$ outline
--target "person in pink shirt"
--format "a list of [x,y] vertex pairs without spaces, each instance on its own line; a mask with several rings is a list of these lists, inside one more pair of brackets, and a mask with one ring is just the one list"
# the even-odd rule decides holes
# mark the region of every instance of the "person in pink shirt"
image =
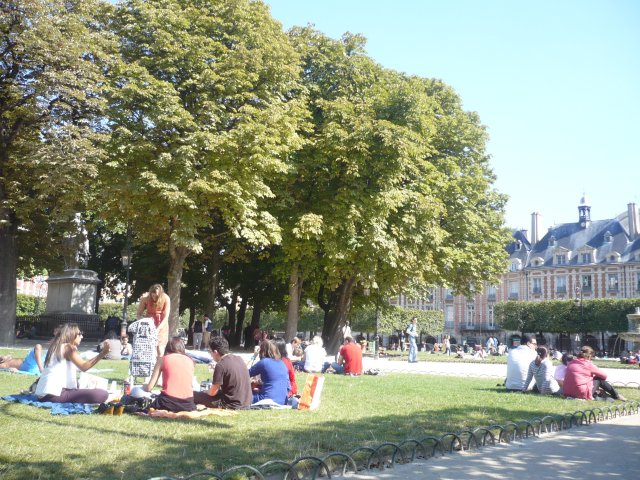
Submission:
[[592,348],[588,346],[583,346],[575,359],[568,364],[563,384],[563,396],[577,399],[594,400],[594,394],[598,395],[602,392],[613,399],[625,401],[626,399],[621,395],[606,381],[607,375],[599,369],[591,362],[594,352]]
[[184,343],[180,337],[174,336],[168,342],[164,356],[159,357],[148,383],[142,386],[147,393],[152,391],[162,373],[162,391],[154,400],[151,406],[157,409],[179,412],[184,411],[192,411],[196,409],[193,396],[192,381],[194,374],[194,361],[186,355]]

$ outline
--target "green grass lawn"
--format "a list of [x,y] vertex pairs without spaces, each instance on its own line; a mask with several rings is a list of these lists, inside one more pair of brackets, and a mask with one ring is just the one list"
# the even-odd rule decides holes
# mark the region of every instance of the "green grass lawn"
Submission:
[[[437,362],[470,363],[476,363],[507,364],[507,355],[498,356],[490,355],[483,360],[474,360],[470,358],[456,358],[454,354],[450,356],[440,353],[429,353],[421,351],[418,354],[418,361]],[[607,360],[597,358],[593,360],[594,364],[601,368],[636,369],[640,369],[639,365],[629,364],[622,364],[617,360]],[[391,361],[401,361],[406,362],[408,358],[408,351],[392,351],[380,358],[387,358]],[[562,363],[557,360],[553,360],[554,366]]]
[[[503,392],[494,379],[477,379],[405,374],[382,374],[378,376],[348,377],[327,375],[320,408],[314,412],[261,410],[242,412],[232,417],[208,417],[197,420],[153,419],[128,415],[120,417],[97,415],[52,416],[48,410],[0,401],[0,423],[3,441],[0,450],[0,477],[6,480],[39,478],[144,479],[165,474],[174,476],[183,475],[205,469],[220,471],[239,464],[259,465],[273,458],[288,461],[304,455],[322,455],[332,451],[349,452],[359,446],[375,446],[388,441],[395,442],[466,429],[540,417],[548,414],[572,412],[601,404]],[[0,372],[0,395],[18,393],[33,381],[33,377]],[[127,361],[101,361],[97,367],[110,370],[99,375],[120,382],[126,376]],[[640,390],[620,389],[629,400],[640,400]],[[197,365],[198,381],[209,377],[206,366]],[[299,388],[304,383],[304,374],[297,377]]]

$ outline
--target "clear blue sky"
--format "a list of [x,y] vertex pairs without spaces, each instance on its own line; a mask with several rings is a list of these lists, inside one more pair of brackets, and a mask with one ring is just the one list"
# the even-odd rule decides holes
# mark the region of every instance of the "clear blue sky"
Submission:
[[526,2],[514,0],[265,0],[272,7],[272,15],[286,28],[311,23],[327,35],[337,39],[345,32],[360,33],[367,37],[367,53],[385,67],[420,76],[439,78],[454,88],[462,98],[465,109],[478,112],[491,137],[488,148],[497,178],[496,188],[510,197],[507,209],[507,226],[530,228],[530,214],[535,210],[542,214],[543,231],[553,224],[577,221],[577,205],[584,191],[589,196],[593,220],[611,218],[626,210],[628,202],[640,203],[640,157],[637,144],[640,138],[640,0],[539,0]]

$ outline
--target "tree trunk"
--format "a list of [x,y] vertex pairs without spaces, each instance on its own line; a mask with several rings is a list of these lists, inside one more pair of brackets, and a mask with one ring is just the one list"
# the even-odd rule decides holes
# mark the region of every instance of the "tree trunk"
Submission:
[[326,309],[322,335],[328,355],[332,355],[338,352],[342,338],[342,328],[346,323],[351,306],[353,292],[356,282],[356,278],[352,277],[343,281],[336,290],[331,294],[335,296],[333,307]]
[[209,266],[211,274],[210,275],[205,304],[205,313],[210,319],[214,319],[214,314],[217,291],[218,277],[220,268],[221,258],[218,249],[215,249],[212,260]]
[[169,247],[170,261],[168,275],[168,294],[171,301],[171,305],[169,317],[169,336],[175,335],[179,324],[181,282],[183,271],[185,261],[190,252],[188,248],[180,246],[176,246],[172,240],[169,240]]
[[255,332],[259,327],[261,310],[262,310],[262,296],[258,296],[254,298],[254,303],[252,311],[251,321],[249,325],[244,329],[245,338],[244,349],[247,350],[253,351],[254,346],[253,337]]
[[[17,294],[16,289],[17,265],[17,248],[16,233],[17,229],[13,220],[11,212],[0,208],[0,345],[12,346],[15,341],[16,311]],[[0,200],[4,200],[4,194],[3,187],[0,185]]]
[[234,344],[238,346],[242,343],[242,329],[244,322],[244,320],[248,303],[248,298],[243,297],[241,302],[236,321],[236,326],[234,340]]
[[296,335],[298,326],[300,310],[300,302],[302,291],[303,279],[299,272],[298,266],[296,264],[291,270],[289,282],[289,295],[288,312],[285,333],[285,340],[289,343]]

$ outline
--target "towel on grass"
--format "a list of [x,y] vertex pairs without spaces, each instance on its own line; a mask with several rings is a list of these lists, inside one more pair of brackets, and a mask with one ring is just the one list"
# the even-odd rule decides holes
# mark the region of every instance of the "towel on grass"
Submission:
[[23,371],[15,369],[0,368],[0,371],[4,372],[21,374],[28,375],[37,376],[40,374],[27,371]]
[[292,409],[292,405],[282,405],[277,403],[271,399],[264,399],[254,403],[250,405],[250,409]]
[[15,395],[9,395],[1,397],[3,400],[36,406],[37,407],[51,409],[51,415],[90,414],[93,412],[93,406],[89,404],[73,403],[63,403],[45,402],[39,401],[36,395],[30,394],[19,394]]
[[233,410],[214,408],[208,408],[201,410],[190,411],[172,412],[165,410],[158,410],[150,408],[148,413],[137,412],[136,415],[146,416],[150,417],[190,419],[195,419],[208,416],[234,416],[238,414],[238,412]]

